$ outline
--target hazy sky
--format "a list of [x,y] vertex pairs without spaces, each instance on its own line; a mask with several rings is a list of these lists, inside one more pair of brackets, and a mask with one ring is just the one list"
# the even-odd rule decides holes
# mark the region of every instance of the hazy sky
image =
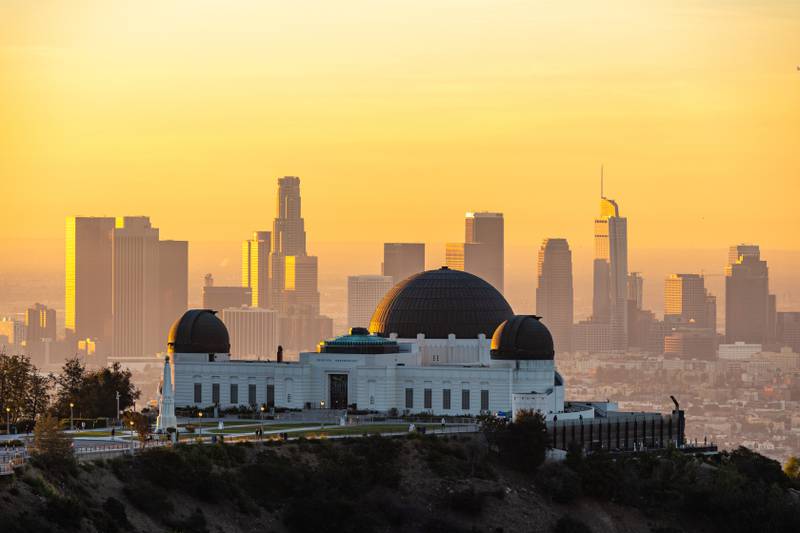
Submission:
[[536,248],[543,237],[564,236],[575,246],[589,248],[597,205],[599,165],[606,164],[606,194],[617,199],[631,222],[631,248],[722,248],[735,242],[754,241],[769,249],[800,250],[800,71],[800,4],[796,1],[402,1],[89,1],[1,0],[0,7],[0,235],[5,269],[36,267],[51,260],[62,269],[63,237],[66,215],[148,214],[166,238],[229,243],[234,247],[254,229],[270,228],[277,176],[300,175],[311,252],[317,242],[444,241],[462,239],[465,210],[503,210],[509,246]]

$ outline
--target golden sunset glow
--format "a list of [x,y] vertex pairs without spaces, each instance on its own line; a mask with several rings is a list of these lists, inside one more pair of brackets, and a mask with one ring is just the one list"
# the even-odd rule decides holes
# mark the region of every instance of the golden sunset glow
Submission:
[[[31,238],[53,243],[33,255],[63,265],[64,218],[71,215],[149,215],[164,237],[199,242],[230,242],[232,279],[239,279],[238,246],[254,229],[267,229],[274,215],[275,181],[284,174],[302,178],[303,209],[312,251],[329,242],[427,241],[441,244],[430,254],[444,256],[443,243],[461,238],[466,210],[503,211],[508,245],[536,249],[544,237],[567,237],[576,248],[590,247],[599,193],[599,167],[605,163],[605,192],[630,220],[630,248],[721,247],[750,240],[767,249],[798,250],[800,175],[800,5],[790,1],[601,1],[545,2],[473,1],[347,2],[189,1],[5,1],[0,4],[0,169],[4,203],[0,215],[0,240],[14,268],[24,268]],[[321,273],[337,261],[321,252]]]

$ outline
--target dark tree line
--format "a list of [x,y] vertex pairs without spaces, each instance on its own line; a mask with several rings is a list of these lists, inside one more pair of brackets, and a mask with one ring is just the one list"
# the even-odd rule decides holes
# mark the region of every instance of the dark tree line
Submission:
[[116,417],[116,392],[120,393],[119,406],[123,411],[132,406],[140,394],[132,382],[130,371],[115,363],[111,366],[89,371],[77,357],[66,360],[60,372],[45,374],[34,365],[27,356],[0,354],[0,412],[4,428],[7,415],[11,424],[17,426],[19,430],[28,429],[39,416],[46,413],[65,418],[70,417],[70,404],[73,404],[73,415],[78,418]]

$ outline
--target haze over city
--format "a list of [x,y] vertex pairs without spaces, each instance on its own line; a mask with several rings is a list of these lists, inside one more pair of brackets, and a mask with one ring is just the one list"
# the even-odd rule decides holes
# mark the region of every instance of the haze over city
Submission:
[[800,6],[791,0],[688,0],[324,2],[215,1],[5,0],[0,7],[0,280],[0,530],[287,531],[606,531],[598,523],[633,531],[750,531],[765,524],[776,533],[800,528],[800,137]]

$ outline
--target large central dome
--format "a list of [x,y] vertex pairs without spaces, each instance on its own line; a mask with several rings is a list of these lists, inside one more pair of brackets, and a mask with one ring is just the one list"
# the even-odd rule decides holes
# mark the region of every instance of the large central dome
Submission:
[[455,334],[457,338],[476,338],[482,333],[490,338],[498,325],[513,316],[513,311],[503,296],[489,283],[471,273],[443,268],[427,271],[413,275],[397,284],[385,295],[372,316],[369,328],[370,332],[385,336],[395,333],[401,338],[415,338],[421,332],[428,338],[447,338],[448,334]]

